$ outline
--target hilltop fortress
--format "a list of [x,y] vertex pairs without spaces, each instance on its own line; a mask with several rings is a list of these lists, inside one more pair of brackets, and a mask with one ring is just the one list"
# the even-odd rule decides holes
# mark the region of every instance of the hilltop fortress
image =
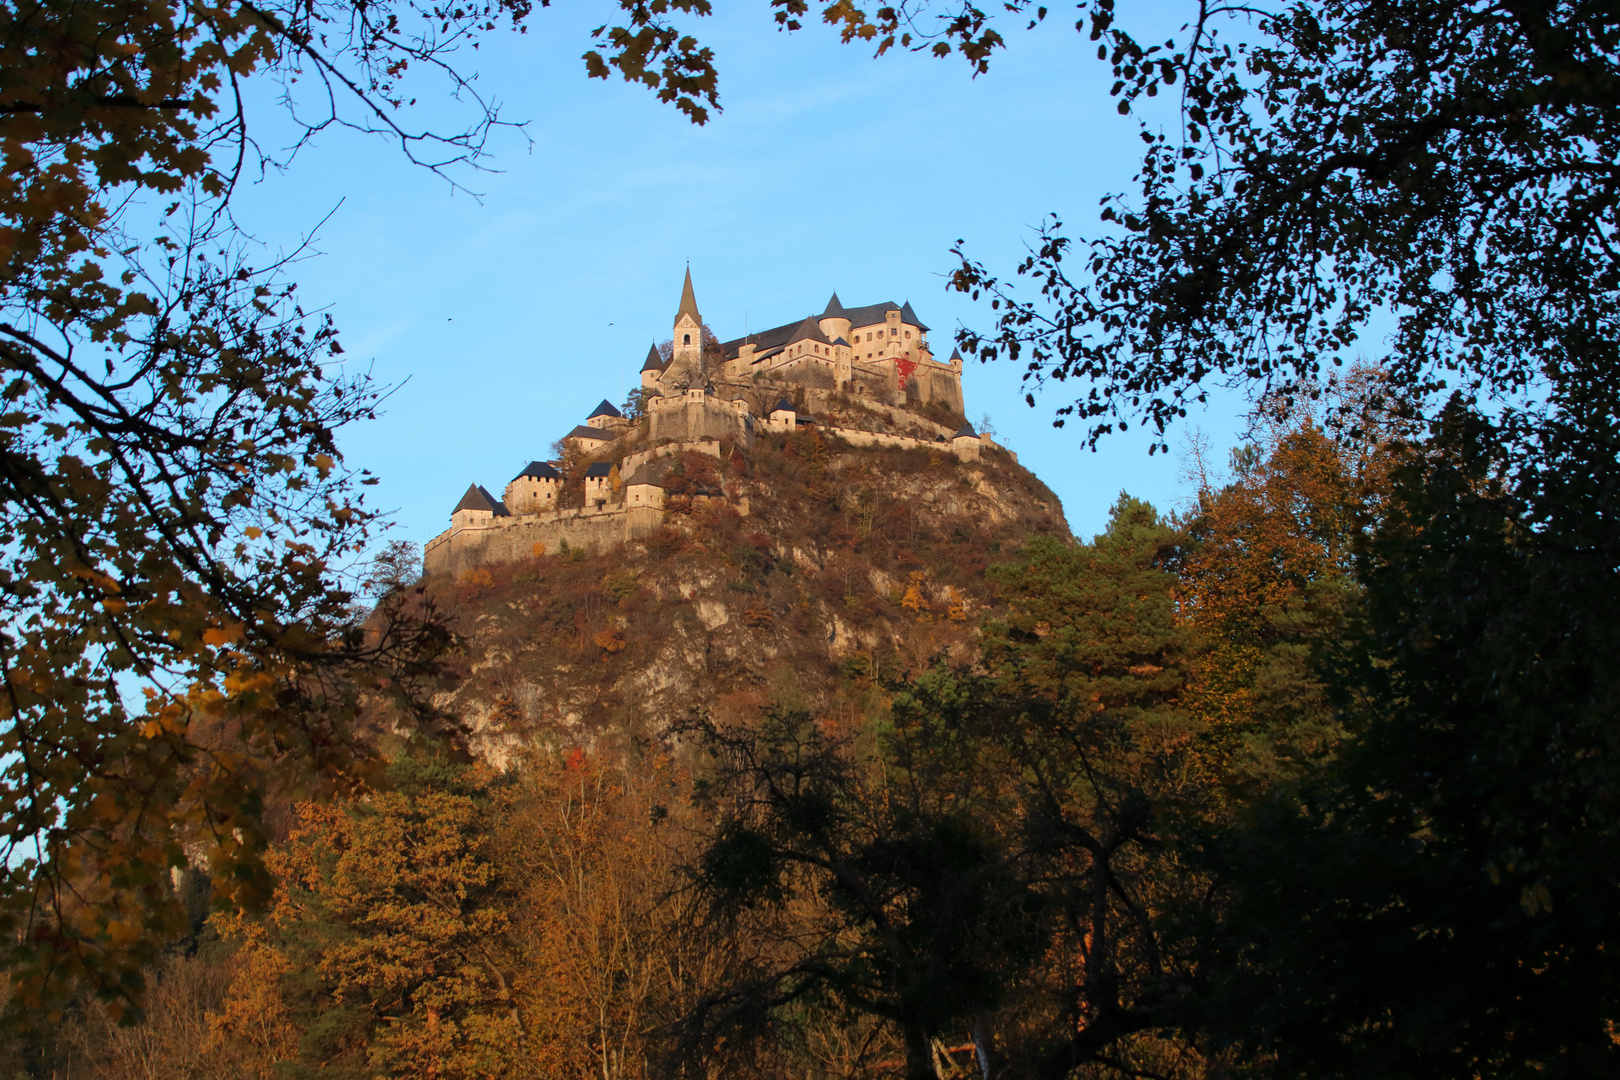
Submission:
[[[844,307],[835,292],[822,313],[723,343],[707,336],[687,270],[669,344],[650,348],[626,414],[604,399],[584,422],[558,440],[556,460],[535,460],[507,484],[500,499],[474,482],[451,513],[451,527],[424,546],[424,566],[427,573],[456,575],[484,564],[513,561],[571,548],[599,551],[649,534],[663,524],[668,497],[665,480],[678,455],[695,452],[717,457],[753,446],[754,438],[814,429],[852,445],[927,449],[974,462],[993,442],[964,422],[961,357],[954,349],[948,362],[936,361],[927,339],[928,330],[907,302]],[[738,513],[748,513],[747,499],[731,500]]]

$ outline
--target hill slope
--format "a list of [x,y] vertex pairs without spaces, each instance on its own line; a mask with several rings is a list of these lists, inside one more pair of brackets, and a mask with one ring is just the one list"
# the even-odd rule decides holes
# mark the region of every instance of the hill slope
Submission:
[[426,586],[470,645],[461,684],[440,703],[472,726],[477,751],[500,760],[506,740],[519,734],[551,741],[592,740],[605,731],[650,733],[697,709],[739,719],[771,700],[795,701],[834,721],[863,712],[875,680],[943,654],[966,660],[975,648],[975,625],[996,598],[985,568],[1008,558],[1033,534],[1069,535],[1057,498],[1001,449],[972,464],[928,450],[857,449],[813,431],[760,438],[749,452],[726,446],[720,458],[692,452],[672,460],[662,481],[670,496],[665,527],[645,539],[600,555],[561,551],[518,563],[479,568],[454,581],[429,579]]

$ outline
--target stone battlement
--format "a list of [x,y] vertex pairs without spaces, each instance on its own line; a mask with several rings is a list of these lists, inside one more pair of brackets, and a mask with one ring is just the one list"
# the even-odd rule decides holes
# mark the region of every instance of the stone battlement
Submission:
[[662,524],[664,516],[661,498],[656,505],[630,505],[545,512],[495,518],[486,523],[451,527],[424,546],[424,569],[428,574],[456,577],[479,565],[517,561],[563,550],[565,546],[595,554],[648,535]]

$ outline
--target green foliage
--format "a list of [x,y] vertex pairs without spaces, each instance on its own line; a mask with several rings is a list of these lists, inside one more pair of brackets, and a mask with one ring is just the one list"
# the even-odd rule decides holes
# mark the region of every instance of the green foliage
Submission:
[[[1368,628],[1356,645],[1360,661],[1338,677],[1357,736],[1338,768],[1307,783],[1298,796],[1269,806],[1232,848],[1239,904],[1233,925],[1231,979],[1216,990],[1226,1031],[1257,1032],[1279,1075],[1423,1077],[1594,1076],[1612,1072],[1620,1055],[1612,1030],[1620,1005],[1614,894],[1620,887],[1620,773],[1616,726],[1620,686],[1611,660],[1617,647],[1614,475],[1619,439],[1613,390],[1605,384],[1565,403],[1535,431],[1504,431],[1459,406],[1446,413],[1430,444],[1401,467],[1388,517],[1363,557]],[[1527,460],[1512,461],[1503,448],[1528,445]]]

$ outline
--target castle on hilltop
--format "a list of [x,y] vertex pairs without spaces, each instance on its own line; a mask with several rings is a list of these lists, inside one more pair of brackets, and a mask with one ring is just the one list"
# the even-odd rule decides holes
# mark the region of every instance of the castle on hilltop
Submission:
[[[606,400],[559,441],[559,459],[532,462],[507,484],[499,500],[475,482],[452,511],[451,526],[423,549],[426,572],[455,574],[485,563],[513,561],[569,546],[597,550],[645,535],[662,524],[667,496],[661,480],[675,454],[694,451],[720,457],[723,445],[748,449],[761,434],[787,434],[813,427],[855,446],[925,448],[975,462],[993,442],[964,422],[961,356],[954,350],[946,363],[936,360],[927,340],[928,329],[907,302],[845,307],[835,292],[821,313],[724,343],[706,334],[688,268],[668,345],[649,349],[629,416]],[[736,508],[746,514],[746,498]]]

